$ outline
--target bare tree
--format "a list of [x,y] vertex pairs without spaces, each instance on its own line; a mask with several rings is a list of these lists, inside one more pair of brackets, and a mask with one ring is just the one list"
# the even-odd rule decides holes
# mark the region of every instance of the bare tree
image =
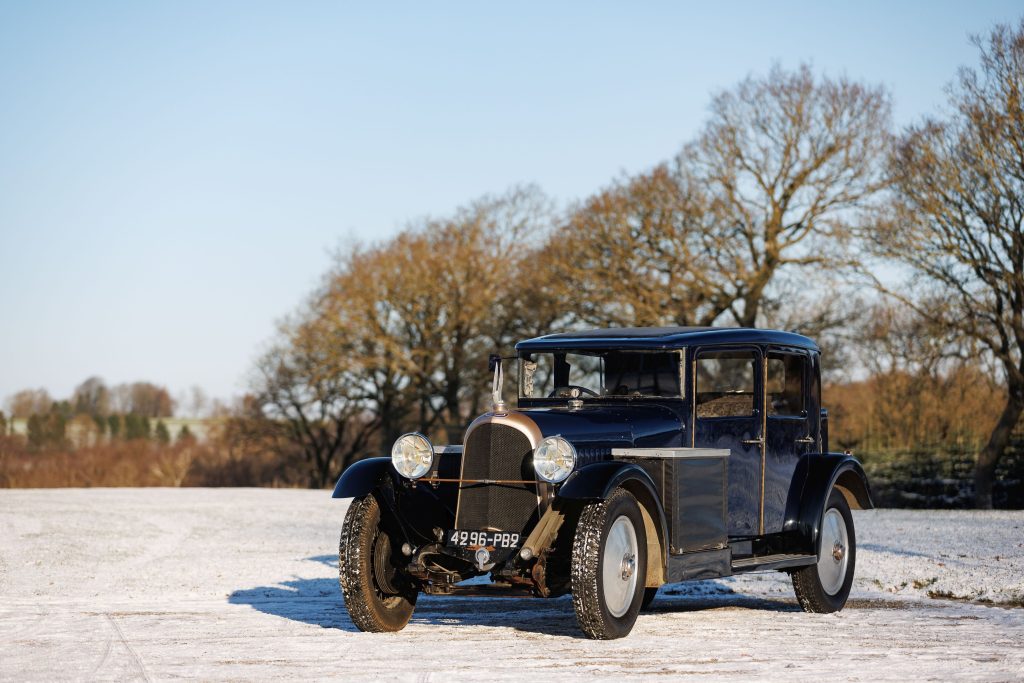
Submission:
[[[256,395],[255,401],[266,418],[287,424],[292,442],[300,448],[309,468],[310,487],[322,488],[362,452],[379,423],[361,400],[361,378],[354,373],[355,367],[339,364],[351,349],[336,332],[324,328],[321,319],[309,317],[299,323],[282,325],[281,340],[258,360],[253,385]],[[340,354],[336,348],[339,344],[343,346]]]
[[927,321],[989,355],[1001,369],[1006,391],[1003,409],[975,464],[976,506],[991,509],[994,470],[1024,409],[1024,144],[1024,20],[1016,28],[997,26],[985,40],[975,39],[981,54],[981,70],[963,68],[950,93],[951,112],[946,120],[930,120],[906,130],[892,155],[891,166],[897,192],[890,220],[881,222],[872,235],[877,253],[908,265],[914,275],[904,287],[879,287],[913,307]]
[[136,382],[130,385],[131,408],[130,412],[147,417],[172,417],[174,407],[173,402],[167,389],[148,382]]
[[[364,397],[378,417],[382,442],[390,444],[408,427],[410,417],[421,405],[411,387],[416,377],[422,386],[422,368],[404,344],[410,330],[401,328],[388,294],[395,287],[391,280],[399,275],[390,262],[391,256],[386,246],[368,249],[355,245],[339,255],[316,304],[316,314],[324,327],[345,339],[346,343],[336,347],[336,351],[348,353],[348,362],[358,364],[359,374],[356,386],[361,387]],[[419,429],[425,432],[429,411],[421,409]]]
[[455,216],[427,234],[438,277],[434,294],[442,306],[436,327],[440,393],[444,406],[447,437],[453,441],[461,441],[462,431],[479,407],[488,377],[487,355],[500,350],[511,341],[509,336],[520,312],[506,294],[526,286],[519,276],[522,265],[531,255],[535,237],[544,229],[548,213],[548,201],[536,187],[515,187],[503,196],[483,198],[456,212]]
[[185,400],[180,401],[190,417],[201,418],[205,416],[210,406],[210,398],[206,393],[201,386],[193,385],[188,388]]
[[709,205],[710,223],[701,236],[708,269],[715,273],[718,301],[730,301],[729,311],[740,326],[755,326],[773,279],[785,271],[804,268],[833,269],[851,259],[844,251],[860,211],[870,205],[886,182],[883,165],[890,126],[890,98],[882,87],[871,87],[845,79],[815,78],[808,66],[804,65],[792,73],[775,66],[764,79],[749,78],[712,99],[710,120],[696,142],[685,147],[676,162],[699,179]]
[[7,402],[11,417],[27,419],[34,414],[43,415],[49,412],[54,402],[49,393],[44,389],[34,389],[21,390],[10,397]]
[[550,264],[546,287],[570,312],[569,321],[599,326],[664,325],[709,325],[727,309],[732,300],[719,298],[717,274],[708,271],[709,256],[703,253],[702,234],[707,228],[708,207],[699,184],[681,168],[663,164],[650,171],[619,181],[588,199],[571,213],[564,227],[550,237],[546,250]]
[[166,388],[149,382],[140,381],[131,383],[125,383],[113,386],[109,391],[109,405],[112,412],[123,414],[134,414],[139,416],[155,418],[173,416],[175,404]]
[[402,423],[412,420],[419,431],[443,430],[446,439],[458,440],[470,414],[475,411],[487,377],[486,355],[505,344],[524,318],[521,304],[508,294],[510,289],[522,289],[519,270],[533,254],[531,239],[541,228],[547,215],[547,200],[534,188],[524,186],[497,197],[485,197],[461,209],[449,218],[419,222],[385,243],[371,249],[356,248],[342,255],[318,303],[325,329],[335,329],[353,351],[353,358],[361,367],[368,398],[372,399],[388,440]]
[[75,413],[93,416],[107,416],[110,411],[110,394],[109,390],[101,378],[94,376],[87,379],[76,387],[72,399],[72,403]]
[[884,160],[890,122],[890,101],[885,91],[842,79],[815,78],[806,65],[791,73],[775,66],[765,78],[750,78],[712,98],[710,118],[698,138],[685,146],[674,161],[615,184],[586,201],[551,240],[551,248],[563,252],[558,261],[561,281],[576,293],[567,297],[578,305],[578,319],[591,324],[658,324],[709,325],[729,317],[741,326],[753,326],[764,319],[765,306],[777,306],[770,293],[783,276],[840,268],[853,259],[846,247],[861,210],[870,205],[885,183]]

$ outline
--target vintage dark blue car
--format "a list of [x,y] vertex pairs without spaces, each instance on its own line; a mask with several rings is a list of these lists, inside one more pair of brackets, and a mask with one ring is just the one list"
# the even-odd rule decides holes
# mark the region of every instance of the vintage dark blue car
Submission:
[[[340,538],[340,581],[345,603],[355,625],[365,631],[397,631],[409,622],[419,594],[556,596],[571,593],[579,627],[588,637],[606,639],[628,635],[639,613],[666,583],[768,570],[788,571],[801,607],[810,612],[833,612],[845,606],[855,572],[856,546],[851,509],[873,508],[866,475],[850,454],[828,453],[827,412],[820,407],[820,350],[812,339],[793,333],[760,329],[671,327],[602,329],[549,335],[516,344],[519,392],[517,410],[507,409],[501,398],[502,364],[495,358],[494,409],[471,422],[462,445],[433,445],[423,434],[405,434],[394,443],[391,457],[360,460],[345,471],[332,495],[352,499]],[[489,575],[489,584],[462,581]]]

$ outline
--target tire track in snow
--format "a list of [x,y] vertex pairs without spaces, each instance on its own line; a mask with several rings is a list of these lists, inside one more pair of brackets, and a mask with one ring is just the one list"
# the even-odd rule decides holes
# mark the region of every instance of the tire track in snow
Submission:
[[[132,662],[140,677],[148,683],[152,683],[152,679],[149,676],[138,654],[128,641],[118,623],[111,615],[107,614],[105,617],[115,630],[117,636],[128,652]],[[106,656],[104,656],[104,661],[106,660]]]

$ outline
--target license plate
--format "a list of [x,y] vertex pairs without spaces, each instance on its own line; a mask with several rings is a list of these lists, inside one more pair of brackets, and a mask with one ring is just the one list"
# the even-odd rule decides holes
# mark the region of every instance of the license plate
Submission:
[[447,533],[448,546],[470,547],[517,548],[520,541],[520,534],[507,532],[452,530]]

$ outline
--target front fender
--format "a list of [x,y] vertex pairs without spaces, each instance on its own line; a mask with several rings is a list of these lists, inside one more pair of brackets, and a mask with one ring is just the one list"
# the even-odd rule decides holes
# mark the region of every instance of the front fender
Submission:
[[797,467],[797,473],[803,473],[803,482],[799,484],[799,477],[794,477],[793,488],[791,492],[785,530],[795,532],[802,541],[806,551],[818,555],[820,538],[820,525],[830,493],[834,488],[842,493],[851,509],[874,509],[867,477],[859,461],[851,455],[835,453],[805,455]]
[[659,585],[666,581],[669,545],[667,523],[663,505],[654,483],[649,475],[639,465],[617,461],[602,461],[582,467],[569,477],[556,494],[558,498],[580,501],[590,501],[605,500],[617,487],[623,487],[635,497],[654,529],[654,537],[648,533],[648,548],[656,538],[659,545],[658,555],[661,562],[661,575],[651,572],[650,565],[653,561],[653,556],[649,550],[649,565],[648,586]]
[[648,474],[636,464],[617,461],[603,461],[584,466],[573,473],[557,492],[558,497],[576,500],[602,500],[608,497],[617,486],[630,479],[639,481],[654,495],[656,491],[655,485]]
[[368,494],[380,485],[393,471],[391,459],[387,457],[376,457],[357,461],[345,469],[338,481],[331,498],[347,498],[363,496]]

